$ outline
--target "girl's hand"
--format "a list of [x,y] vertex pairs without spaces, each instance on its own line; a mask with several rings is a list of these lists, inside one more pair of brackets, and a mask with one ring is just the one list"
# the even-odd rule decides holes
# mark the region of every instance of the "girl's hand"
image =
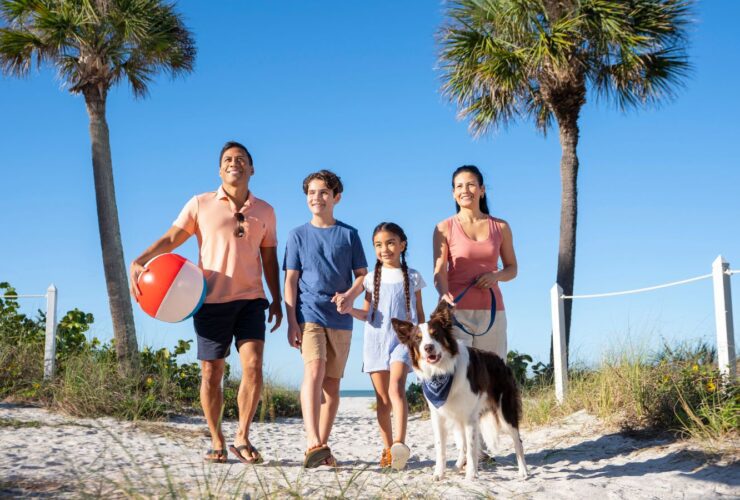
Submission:
[[476,279],[476,283],[475,285],[477,288],[486,289],[493,287],[498,281],[498,276],[497,272],[489,272],[481,275]]
[[440,302],[444,301],[448,303],[449,305],[454,307],[457,304],[455,304],[453,295],[449,292],[448,292],[441,296],[440,297]]
[[347,300],[347,296],[346,293],[339,293],[337,292],[331,300],[331,302],[335,303],[337,307],[337,311],[341,314],[347,314],[351,313],[352,309],[352,305],[351,301]]

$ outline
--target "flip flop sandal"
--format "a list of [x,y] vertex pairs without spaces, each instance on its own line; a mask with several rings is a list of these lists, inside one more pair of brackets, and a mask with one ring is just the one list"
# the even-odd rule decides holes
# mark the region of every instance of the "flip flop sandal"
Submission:
[[407,462],[410,455],[410,451],[409,447],[404,444],[405,443],[397,442],[392,445],[390,450],[391,458],[391,462],[390,466],[395,470],[401,470],[405,468]]
[[[251,464],[258,465],[263,463],[264,461],[260,453],[253,445],[249,444],[250,445],[242,445],[238,446],[230,445],[229,450],[232,454],[236,456],[239,461],[245,464]],[[243,452],[246,452],[246,457],[245,455]]]
[[225,448],[220,450],[212,449],[207,451],[203,458],[205,462],[210,463],[226,463],[228,459],[227,451]]
[[304,468],[315,468],[324,465],[329,465],[323,463],[329,459],[333,459],[330,448],[326,445],[322,445],[309,449],[305,454],[303,465]]

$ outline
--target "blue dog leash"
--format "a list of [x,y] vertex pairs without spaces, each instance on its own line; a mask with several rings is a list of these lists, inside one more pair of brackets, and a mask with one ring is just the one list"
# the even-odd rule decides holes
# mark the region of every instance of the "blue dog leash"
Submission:
[[[453,314],[452,318],[453,324],[467,334],[474,337],[482,336],[488,332],[494,324],[496,312],[496,299],[492,288],[488,288],[491,296],[491,306],[490,321],[488,327],[481,333],[476,334],[469,331],[457,320]],[[454,298],[454,302],[457,304],[477,281],[477,277],[459,294]]]

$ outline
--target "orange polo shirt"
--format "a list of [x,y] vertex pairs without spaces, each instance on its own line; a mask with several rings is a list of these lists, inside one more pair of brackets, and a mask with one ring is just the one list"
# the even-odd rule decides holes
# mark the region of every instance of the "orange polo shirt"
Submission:
[[[246,299],[266,298],[262,283],[262,267],[260,247],[277,247],[276,220],[273,207],[250,192],[246,202],[239,211],[221,186],[216,192],[210,192],[197,195],[190,199],[174,222],[175,226],[197,236],[199,251],[199,267],[203,270],[207,285],[206,303],[220,303]],[[244,236],[240,238],[234,234],[239,224],[234,214],[238,211],[244,214]]]

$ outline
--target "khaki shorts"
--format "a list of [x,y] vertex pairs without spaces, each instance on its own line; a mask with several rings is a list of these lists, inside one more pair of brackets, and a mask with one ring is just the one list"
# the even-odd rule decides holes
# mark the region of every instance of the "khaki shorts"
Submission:
[[[494,323],[488,332],[479,336],[471,336],[454,325],[452,331],[454,336],[462,341],[465,345],[489,352],[493,352],[500,356],[505,362],[507,359],[507,323],[505,311],[501,310],[496,312]],[[457,321],[464,325],[469,332],[476,334],[483,332],[490,322],[490,310],[456,310],[454,314]]]
[[339,329],[326,328],[315,323],[308,322],[300,325],[302,333],[301,353],[305,364],[318,359],[326,362],[325,373],[327,377],[336,378],[342,378],[349,354],[352,331]]

